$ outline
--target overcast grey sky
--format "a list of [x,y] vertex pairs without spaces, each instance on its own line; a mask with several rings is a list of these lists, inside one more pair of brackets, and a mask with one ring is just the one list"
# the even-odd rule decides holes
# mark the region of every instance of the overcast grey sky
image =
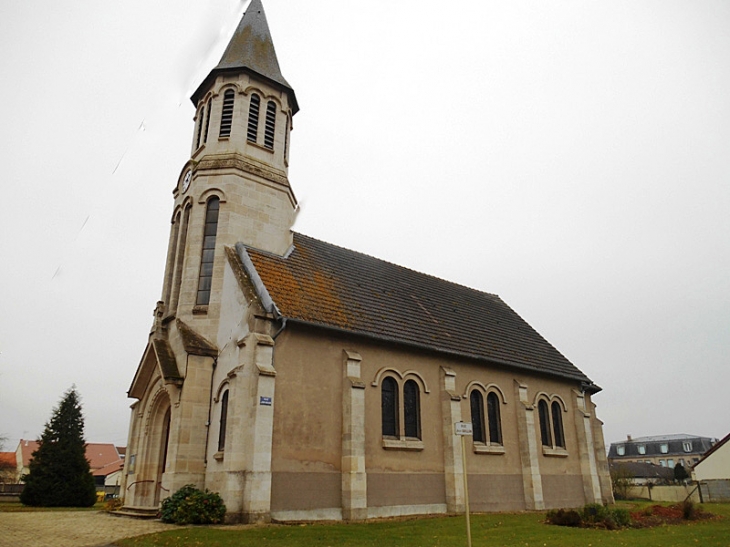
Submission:
[[[730,432],[730,161],[730,2],[689,0],[561,2],[395,0],[389,3],[263,0],[284,77],[295,88],[301,108],[292,133],[290,180],[302,207],[295,230],[500,296],[604,390],[594,397],[608,443],[626,436],[683,433],[720,437]],[[87,441],[126,444],[130,400],[125,396],[142,354],[162,283],[174,184],[190,151],[194,112],[189,96],[218,60],[246,2],[173,0],[109,2],[29,0],[0,6],[2,198],[0,210],[0,433],[9,436],[8,451],[22,438],[36,439],[63,392],[75,382],[85,403]]]

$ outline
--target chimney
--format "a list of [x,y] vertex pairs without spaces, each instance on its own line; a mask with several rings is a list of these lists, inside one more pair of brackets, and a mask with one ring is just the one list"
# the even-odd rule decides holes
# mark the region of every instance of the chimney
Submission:
[[632,441],[632,438],[630,434],[628,434],[627,437],[627,441],[630,442]]

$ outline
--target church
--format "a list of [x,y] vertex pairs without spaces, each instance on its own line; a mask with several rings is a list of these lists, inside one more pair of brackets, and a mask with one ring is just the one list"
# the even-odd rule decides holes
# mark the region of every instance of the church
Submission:
[[[591,397],[601,389],[499,298],[291,231],[298,205],[288,177],[291,122],[299,108],[294,90],[282,75],[261,1],[252,0],[221,59],[190,98],[196,109],[190,157],[176,180],[165,275],[149,338],[128,392],[133,401],[122,492],[126,509],[156,512],[160,501],[188,483],[220,493],[225,502],[228,522],[323,520],[353,521],[392,516],[459,513],[465,510],[464,463],[466,467],[470,506],[473,511],[537,510],[613,501],[602,428]],[[454,426],[460,421],[472,424],[464,448]]]

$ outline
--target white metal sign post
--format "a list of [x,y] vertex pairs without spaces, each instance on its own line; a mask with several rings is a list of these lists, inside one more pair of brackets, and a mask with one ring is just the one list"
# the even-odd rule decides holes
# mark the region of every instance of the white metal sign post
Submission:
[[472,545],[471,539],[470,518],[468,487],[466,458],[465,441],[465,436],[471,436],[473,433],[472,423],[468,422],[457,422],[455,425],[455,434],[461,437],[461,442],[462,460],[465,503],[465,510],[467,533],[467,547],[471,547]]

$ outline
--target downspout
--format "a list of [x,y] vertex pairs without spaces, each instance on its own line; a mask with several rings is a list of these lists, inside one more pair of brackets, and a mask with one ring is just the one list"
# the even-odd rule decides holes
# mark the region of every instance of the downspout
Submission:
[[204,461],[204,465],[207,469],[207,463],[208,459],[207,454],[208,448],[211,419],[213,397],[214,381],[214,375],[217,365],[217,357],[215,357],[212,364],[212,369],[210,385],[209,402],[208,415],[206,425],[206,438],[204,450],[205,450]]

